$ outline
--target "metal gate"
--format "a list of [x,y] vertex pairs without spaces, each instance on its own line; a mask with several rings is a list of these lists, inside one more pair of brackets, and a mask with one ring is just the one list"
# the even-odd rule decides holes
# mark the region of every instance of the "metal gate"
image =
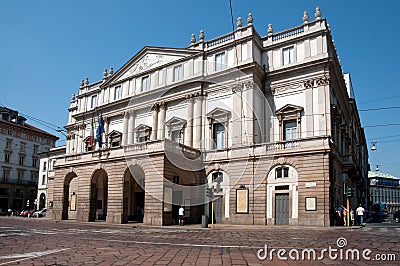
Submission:
[[275,224],[280,225],[285,225],[289,224],[289,196],[288,192],[283,194],[275,194]]

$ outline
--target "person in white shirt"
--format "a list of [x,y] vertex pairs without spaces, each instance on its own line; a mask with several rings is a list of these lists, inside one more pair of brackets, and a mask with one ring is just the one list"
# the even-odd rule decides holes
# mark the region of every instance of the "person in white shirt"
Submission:
[[182,205],[179,209],[179,225],[182,226],[184,225],[184,209]]
[[356,208],[356,213],[358,217],[359,221],[359,224],[362,226],[364,226],[363,222],[363,218],[365,210],[361,205],[361,203],[357,209]]

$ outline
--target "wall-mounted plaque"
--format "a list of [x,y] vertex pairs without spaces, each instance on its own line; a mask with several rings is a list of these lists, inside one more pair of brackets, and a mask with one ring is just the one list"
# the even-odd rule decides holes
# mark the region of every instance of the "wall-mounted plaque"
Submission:
[[306,202],[305,202],[306,207],[306,211],[315,211],[317,210],[316,201],[316,197],[307,197],[305,198]]
[[245,214],[249,213],[249,190],[246,188],[241,188],[236,190],[236,213],[240,213]]

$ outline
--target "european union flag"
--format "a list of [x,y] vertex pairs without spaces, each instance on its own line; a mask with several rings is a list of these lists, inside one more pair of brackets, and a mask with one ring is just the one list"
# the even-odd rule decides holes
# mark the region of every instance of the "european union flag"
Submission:
[[105,132],[104,127],[104,121],[102,115],[103,114],[101,114],[98,121],[98,127],[96,131],[96,140],[99,144],[99,148],[103,147],[102,146],[102,134]]

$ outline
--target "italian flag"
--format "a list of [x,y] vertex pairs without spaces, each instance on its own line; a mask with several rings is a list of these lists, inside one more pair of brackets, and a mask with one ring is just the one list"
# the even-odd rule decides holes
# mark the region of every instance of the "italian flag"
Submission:
[[91,124],[91,128],[89,140],[89,144],[90,146],[94,146],[94,123],[93,118],[92,116]]

